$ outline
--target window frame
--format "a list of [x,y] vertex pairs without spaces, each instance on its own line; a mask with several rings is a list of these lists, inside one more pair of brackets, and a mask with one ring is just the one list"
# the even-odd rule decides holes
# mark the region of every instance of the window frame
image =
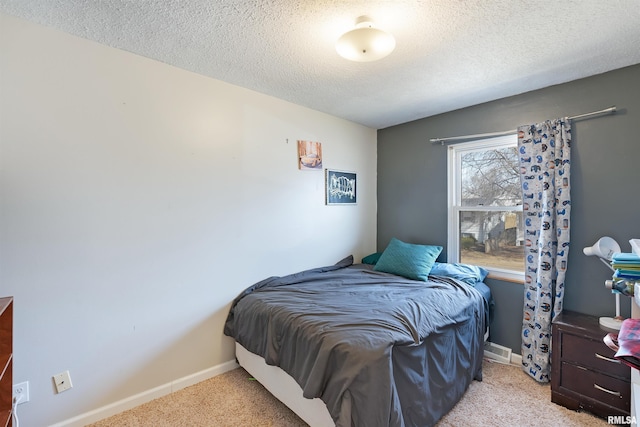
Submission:
[[[517,147],[517,136],[516,133],[495,137],[476,139],[470,141],[449,145],[447,156],[448,194],[448,239],[447,262],[452,263],[460,262],[460,212],[502,212],[506,211],[523,212],[522,200],[515,206],[462,206],[461,199],[462,182],[461,169],[461,161],[462,155],[468,152],[500,148]],[[522,272],[493,267],[481,266],[489,271],[490,278],[520,283],[524,283],[525,273],[524,259]]]

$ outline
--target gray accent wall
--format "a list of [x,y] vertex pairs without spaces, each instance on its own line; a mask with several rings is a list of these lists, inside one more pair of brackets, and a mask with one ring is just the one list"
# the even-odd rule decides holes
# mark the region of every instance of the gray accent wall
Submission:
[[[630,252],[629,238],[640,238],[640,64],[607,73],[522,94],[383,129],[378,131],[378,209],[377,242],[378,250],[383,250],[392,236],[411,243],[438,244],[445,248],[438,261],[446,261],[447,231],[447,147],[429,142],[431,138],[465,135],[511,130],[520,125],[600,110],[615,105],[618,110],[615,114],[573,121],[571,193],[572,198],[571,239],[564,309],[599,316],[613,316],[615,312],[615,298],[604,286],[604,280],[611,278],[611,271],[595,258],[585,256],[581,250],[606,234],[620,243],[623,252]],[[490,340],[520,353],[523,298],[523,284],[487,279],[496,303]],[[630,316],[630,299],[623,296],[621,305],[623,317]]]

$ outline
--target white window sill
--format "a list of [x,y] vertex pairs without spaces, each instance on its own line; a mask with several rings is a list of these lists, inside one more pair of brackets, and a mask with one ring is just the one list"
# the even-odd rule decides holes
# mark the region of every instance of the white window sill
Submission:
[[523,285],[525,281],[523,273],[518,273],[502,271],[490,271],[487,277],[490,279],[503,281]]

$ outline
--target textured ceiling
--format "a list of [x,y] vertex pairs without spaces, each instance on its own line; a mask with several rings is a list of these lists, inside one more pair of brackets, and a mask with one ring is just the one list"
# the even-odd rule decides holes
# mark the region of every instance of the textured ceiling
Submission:
[[[386,0],[243,0],[0,0],[0,11],[110,46],[115,47],[378,129],[424,117],[640,63],[640,0]],[[351,29],[356,18],[361,15],[371,16],[378,27],[392,32],[398,45],[391,55],[377,62],[353,63],[338,56],[333,45],[342,33]]]

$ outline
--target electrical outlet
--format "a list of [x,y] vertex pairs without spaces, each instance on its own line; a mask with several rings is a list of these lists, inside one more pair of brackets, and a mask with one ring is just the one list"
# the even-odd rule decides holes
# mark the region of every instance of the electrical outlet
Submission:
[[18,401],[18,405],[19,404],[25,403],[29,401],[29,385],[28,381],[13,385],[13,396],[14,402]]
[[57,393],[60,393],[69,389],[72,388],[72,383],[70,377],[69,370],[65,371],[65,372],[54,375],[53,378]]

